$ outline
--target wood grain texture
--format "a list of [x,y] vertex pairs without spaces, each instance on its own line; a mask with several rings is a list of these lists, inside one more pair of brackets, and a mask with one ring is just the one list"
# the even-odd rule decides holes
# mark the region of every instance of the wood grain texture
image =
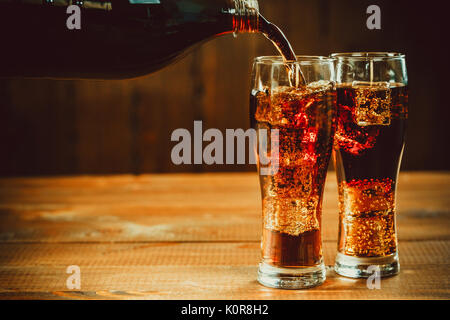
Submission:
[[[261,207],[257,173],[223,173],[214,175],[202,174],[194,177],[189,174],[128,176],[55,178],[22,178],[0,179],[0,210],[2,222],[0,226],[0,240],[8,242],[36,242],[161,241],[259,241],[261,234]],[[449,217],[450,199],[449,188],[450,174],[422,173],[401,173],[398,194],[398,220],[399,236],[401,240],[414,240],[419,238],[424,240],[449,239],[450,222]],[[334,172],[329,172],[325,189],[323,208],[323,240],[337,240],[337,187]]]
[[[401,274],[381,281],[381,290],[368,290],[365,281],[339,277],[331,269],[336,251],[337,202],[335,177],[331,171],[326,185],[323,220],[324,258],[328,269],[326,282],[322,286],[308,290],[287,291],[265,288],[256,282],[256,270],[260,258],[259,245],[261,227],[258,180],[256,174],[182,174],[131,176],[11,178],[0,180],[0,299],[450,299],[450,293],[450,202],[450,173],[401,173],[398,194],[398,221],[400,241]],[[67,290],[65,283],[68,276],[65,271],[69,265],[80,265],[82,276],[81,290]]]
[[[450,293],[450,284],[448,276],[448,260],[450,249],[448,242],[434,241],[416,243],[404,242],[400,247],[402,270],[398,276],[382,280],[380,290],[368,290],[365,280],[356,280],[339,277],[328,267],[327,279],[324,285],[308,290],[287,291],[265,288],[256,282],[257,265],[259,261],[259,244],[255,243],[212,243],[102,244],[35,244],[23,246],[9,244],[5,246],[0,246],[2,264],[8,260],[7,266],[0,267],[0,298],[24,297],[55,298],[63,297],[81,299],[87,298],[104,299],[114,298],[121,299],[211,299],[383,299],[448,298]],[[82,279],[81,292],[68,291],[65,285],[67,275],[65,271],[68,265],[80,265]],[[326,242],[324,246],[325,258],[328,265],[332,265],[336,248],[335,242]]]

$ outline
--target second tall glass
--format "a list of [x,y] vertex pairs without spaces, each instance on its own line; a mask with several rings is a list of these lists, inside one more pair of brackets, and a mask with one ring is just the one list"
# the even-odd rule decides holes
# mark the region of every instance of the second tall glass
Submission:
[[338,251],[335,264],[335,270],[338,274],[350,277],[367,277],[378,271],[381,277],[399,273],[395,208],[395,197],[398,173],[404,147],[408,102],[406,65],[404,54],[376,52],[374,53],[344,53],[331,55],[336,61],[338,118],[334,152],[334,161],[337,173],[339,196],[339,230]]

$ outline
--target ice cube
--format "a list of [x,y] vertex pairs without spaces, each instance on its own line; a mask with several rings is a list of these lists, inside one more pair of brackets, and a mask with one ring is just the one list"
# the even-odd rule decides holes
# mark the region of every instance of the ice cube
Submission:
[[263,205],[264,227],[270,230],[286,233],[293,236],[297,236],[302,233],[319,229],[320,225],[317,213],[319,196],[314,196],[302,199],[296,198],[276,198],[268,197],[263,199]]
[[260,91],[255,95],[257,106],[255,113],[255,119],[260,122],[269,122],[271,109],[270,104],[270,94],[267,88],[263,89],[265,90]]
[[314,92],[325,91],[332,90],[333,88],[333,82],[324,80],[320,80],[308,84],[307,87],[309,89],[313,91]]
[[359,215],[367,213],[393,211],[394,209],[394,201],[395,197],[394,190],[394,185],[393,181],[389,179],[374,180],[359,180],[348,183],[344,182],[339,186],[341,188],[340,197],[341,195],[340,203],[342,212],[347,212],[353,215]]
[[356,105],[354,117],[355,123],[360,126],[381,125],[390,125],[391,119],[391,90],[388,82],[377,82],[353,81],[352,86],[356,93],[355,100]]

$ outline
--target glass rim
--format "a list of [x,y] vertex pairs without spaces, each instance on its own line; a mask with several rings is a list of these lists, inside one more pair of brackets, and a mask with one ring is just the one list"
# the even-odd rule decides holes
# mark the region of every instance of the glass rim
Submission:
[[334,53],[330,54],[330,58],[338,60],[354,60],[363,61],[372,60],[377,61],[396,60],[400,60],[405,59],[405,54],[400,53],[396,52],[341,52],[339,53]]
[[334,59],[326,56],[303,55],[296,55],[297,61],[291,61],[285,62],[281,55],[276,56],[275,55],[271,56],[261,56],[254,58],[254,63],[269,65],[278,65],[295,64],[299,64],[322,63],[330,63],[334,61]]

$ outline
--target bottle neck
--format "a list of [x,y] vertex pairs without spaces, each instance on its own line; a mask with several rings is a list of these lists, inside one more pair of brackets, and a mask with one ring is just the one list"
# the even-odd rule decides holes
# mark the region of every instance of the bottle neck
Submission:
[[259,16],[259,9],[258,0],[231,0],[234,4],[233,28],[234,33],[251,33],[258,32]]

